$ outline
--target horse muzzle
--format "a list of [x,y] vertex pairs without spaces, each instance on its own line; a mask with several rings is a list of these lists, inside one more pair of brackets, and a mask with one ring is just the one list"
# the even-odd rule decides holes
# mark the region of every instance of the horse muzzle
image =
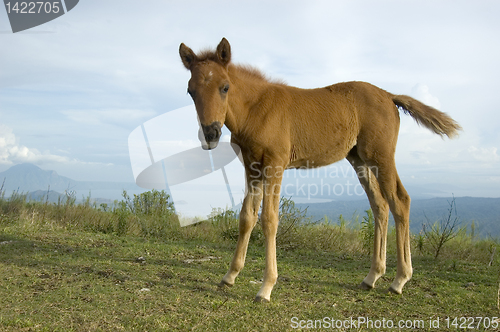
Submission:
[[207,126],[203,125],[201,125],[203,133],[205,140],[205,142],[202,141],[202,148],[205,150],[210,150],[216,148],[220,139],[221,135],[221,128],[222,126],[220,122],[216,121],[211,124]]

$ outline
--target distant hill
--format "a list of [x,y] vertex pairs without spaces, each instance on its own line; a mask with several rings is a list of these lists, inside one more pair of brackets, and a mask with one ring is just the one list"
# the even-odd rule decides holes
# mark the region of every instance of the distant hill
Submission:
[[3,190],[7,196],[11,196],[12,192],[31,193],[38,191],[47,193],[48,190],[59,193],[74,192],[79,200],[90,195],[93,197],[100,197],[108,199],[115,199],[119,198],[123,190],[132,191],[137,191],[142,190],[135,183],[117,182],[81,181],[74,180],[57,174],[57,172],[49,170],[44,170],[34,164],[24,163],[13,166],[4,172],[0,172],[0,186],[3,182]]
[[[469,225],[474,221],[476,234],[484,237],[491,236],[496,238],[500,238],[500,198],[458,197],[456,197],[456,212],[462,225]],[[366,200],[348,201],[336,201],[325,203],[301,204],[296,204],[296,206],[302,209],[307,208],[307,214],[315,220],[323,219],[325,215],[333,222],[337,222],[341,213],[346,220],[351,220],[353,216],[359,216],[359,220],[365,215],[364,211],[370,208],[367,198]],[[423,223],[433,223],[447,216],[452,198],[433,198],[431,199],[416,199],[412,200],[410,214],[410,230],[415,234],[421,231]],[[392,214],[390,218],[393,224]]]
[[[37,191],[30,192],[26,194],[27,201],[37,201],[44,202],[57,203],[66,204],[68,197],[68,195],[54,191],[50,190],[50,191],[37,190]],[[114,203],[115,200],[104,198],[90,198],[90,203],[99,205],[104,203],[110,206]],[[84,197],[80,197],[73,196],[75,199],[75,203],[78,204],[83,203],[87,199]]]
[[[99,202],[109,203],[116,199],[121,199],[121,194],[124,189],[131,194],[145,191],[134,183],[116,182],[103,182],[77,181],[60,175],[53,171],[43,170],[35,165],[26,163],[13,166],[4,172],[0,172],[0,186],[3,182],[3,190],[7,197],[14,191],[27,194],[30,199],[45,200],[48,194],[50,202],[56,202],[61,195],[65,198],[65,192],[70,192],[80,201],[90,195]],[[476,233],[482,236],[492,236],[500,239],[500,198],[456,197],[456,204],[457,214],[463,225],[469,225],[474,221],[476,228]],[[350,199],[325,203],[295,204],[300,208],[308,208],[307,214],[315,220],[320,220],[326,216],[333,222],[337,222],[341,213],[348,221],[354,216],[359,216],[359,221],[369,207],[368,199],[356,200]],[[413,233],[419,233],[422,228],[422,223],[434,222],[447,215],[451,198],[414,199],[412,201],[410,216],[410,228]]]

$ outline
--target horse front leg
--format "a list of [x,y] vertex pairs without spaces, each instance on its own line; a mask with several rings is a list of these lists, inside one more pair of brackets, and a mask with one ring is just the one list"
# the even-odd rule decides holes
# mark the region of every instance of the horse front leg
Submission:
[[269,302],[272,290],[278,278],[276,252],[276,237],[279,219],[278,215],[282,175],[278,167],[274,176],[268,177],[264,180],[264,191],[262,215],[261,216],[262,228],[265,238],[265,268],[263,282],[261,287],[255,299],[255,302]]
[[220,286],[230,286],[234,285],[235,279],[243,268],[244,267],[247,250],[251,233],[258,219],[258,214],[263,196],[262,183],[260,176],[252,175],[247,170],[247,192],[243,202],[239,220],[239,234],[236,248],[229,270],[223,278],[219,285]]

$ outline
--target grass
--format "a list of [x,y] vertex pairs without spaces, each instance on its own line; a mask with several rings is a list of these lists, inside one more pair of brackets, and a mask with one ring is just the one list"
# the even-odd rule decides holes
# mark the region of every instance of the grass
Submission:
[[[424,331],[448,331],[445,322],[446,317],[491,317],[500,316],[497,306],[498,281],[500,261],[495,256],[490,267],[491,249],[497,242],[459,236],[445,245],[438,260],[434,259],[430,248],[424,244],[421,252],[413,248],[414,277],[405,287],[403,295],[394,295],[386,292],[395,274],[396,266],[394,246],[388,248],[388,272],[377,284],[377,288],[368,292],[356,288],[370,267],[370,258],[363,244],[362,227],[355,224],[345,228],[324,223],[298,223],[303,212],[286,206],[287,219],[282,221],[278,252],[278,268],[280,276],[269,304],[257,304],[252,301],[260,286],[264,265],[263,241],[258,230],[252,238],[245,267],[232,288],[220,289],[216,286],[227,270],[234,248],[235,216],[230,213],[212,222],[180,229],[170,211],[163,211],[161,216],[133,211],[126,204],[105,210],[89,205],[27,203],[20,199],[0,200],[0,331],[289,331],[302,321],[303,328],[316,320],[331,322],[330,318],[344,320],[361,317],[377,320],[424,322]],[[440,320],[440,328],[430,328],[429,319]],[[358,326],[358,330],[380,330],[375,327]],[[389,243],[395,242],[391,233]]]

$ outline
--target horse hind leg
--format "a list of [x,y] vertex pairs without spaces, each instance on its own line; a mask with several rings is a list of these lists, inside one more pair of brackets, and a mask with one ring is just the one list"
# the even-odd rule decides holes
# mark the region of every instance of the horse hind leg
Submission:
[[383,196],[374,172],[370,168],[358,155],[356,149],[353,149],[346,158],[351,164],[357,175],[360,183],[366,192],[374,217],[374,226],[375,226],[372,261],[370,271],[360,285],[360,288],[368,290],[374,288],[376,281],[385,274],[386,268],[386,247],[388,222],[389,206],[386,200]]
[[381,191],[389,204],[390,210],[394,217],[396,230],[397,252],[397,270],[396,277],[388,290],[394,293],[401,294],[403,287],[411,278],[413,272],[412,267],[410,247],[410,237],[409,224],[410,204],[411,200],[400,179],[396,170],[394,158],[389,158],[386,163],[379,163],[377,166],[378,173],[377,178]]

